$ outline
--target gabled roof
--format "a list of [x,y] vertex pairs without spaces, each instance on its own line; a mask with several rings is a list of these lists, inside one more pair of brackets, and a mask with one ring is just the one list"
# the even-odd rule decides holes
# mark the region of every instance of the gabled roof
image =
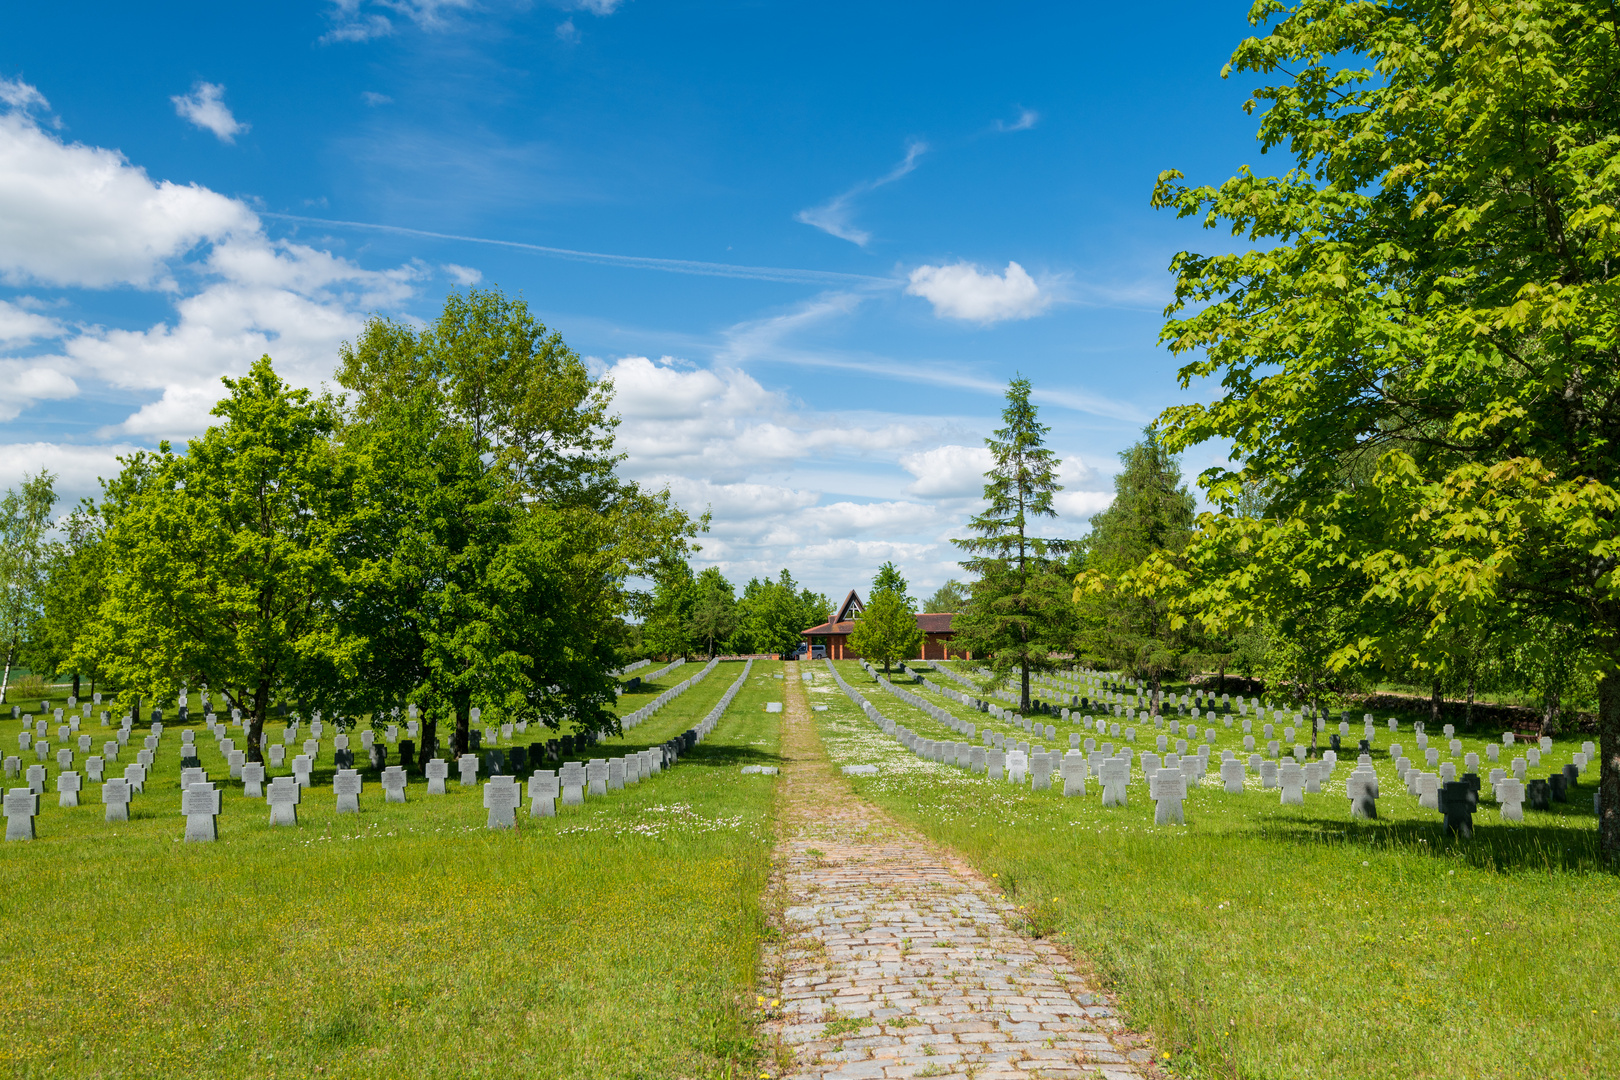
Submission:
[[[914,615],[918,626],[924,633],[937,634],[952,632],[952,621],[955,613],[928,613]],[[856,623],[854,619],[835,619],[802,631],[800,636],[831,636],[846,635],[852,633]]]
[[835,623],[853,620],[857,615],[863,611],[864,607],[855,590],[851,589],[838,609],[836,614],[831,621]]

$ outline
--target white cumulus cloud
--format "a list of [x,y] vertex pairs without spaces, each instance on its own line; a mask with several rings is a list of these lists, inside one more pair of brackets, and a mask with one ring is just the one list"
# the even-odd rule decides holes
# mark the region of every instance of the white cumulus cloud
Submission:
[[157,181],[116,151],[64,142],[23,112],[0,113],[0,283],[77,288],[129,287],[164,292],[173,300],[174,316],[143,327],[66,324],[46,314],[52,305],[31,295],[0,300],[0,345],[21,353],[32,341],[51,340],[46,352],[0,360],[0,379],[7,388],[0,410],[7,419],[36,402],[74,397],[86,378],[129,395],[130,416],[101,435],[187,438],[208,424],[208,410],[221,394],[220,375],[240,373],[267,352],[288,381],[310,387],[330,377],[339,344],[356,336],[370,311],[397,311],[430,268],[414,263],[388,270],[369,270],[323,250],[267,237],[259,218],[240,202],[196,185]]
[[237,120],[223,101],[224,85],[198,81],[189,95],[174,95],[171,99],[178,115],[200,128],[209,131],[225,143],[233,143],[236,135],[248,132],[249,125]]
[[1053,298],[1016,262],[1010,261],[1001,275],[964,261],[951,265],[923,265],[910,272],[906,293],[924,298],[932,304],[936,316],[988,324],[1011,319],[1026,319],[1039,314],[1049,306]]
[[116,151],[61,142],[21,113],[0,114],[0,280],[13,284],[37,283],[97,288],[123,284],[141,287],[170,283],[166,262],[205,241],[218,239],[235,232],[258,232],[259,220],[241,203],[199,186],[155,182]]
[[916,479],[906,490],[916,496],[952,499],[980,497],[985,481],[984,475],[995,463],[989,448],[954,445],[943,445],[925,451],[903,455],[899,460],[900,465]]

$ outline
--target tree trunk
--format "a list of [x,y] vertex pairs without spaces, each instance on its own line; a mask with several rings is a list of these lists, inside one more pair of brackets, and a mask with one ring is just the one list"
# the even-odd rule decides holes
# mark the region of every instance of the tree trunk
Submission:
[[1599,702],[1598,717],[1601,763],[1599,782],[1600,805],[1599,824],[1600,851],[1610,860],[1620,859],[1620,674],[1612,671],[1599,681],[1598,692]]
[[1433,685],[1431,704],[1431,712],[1430,723],[1438,727],[1441,721],[1442,709],[1442,684],[1437,680]]
[[1223,662],[1219,669],[1218,694],[1226,694],[1225,677],[1225,664]]
[[11,669],[14,652],[14,641],[8,642],[4,667],[4,674],[0,678],[0,703],[5,702],[9,686],[9,674]]
[[1161,687],[1159,674],[1155,671],[1151,678],[1150,706],[1149,704],[1150,716],[1160,716],[1160,705]]
[[261,681],[256,689],[248,717],[247,744],[246,750],[248,762],[263,762],[263,754],[261,746],[265,719],[269,703],[270,691],[269,681]]
[[456,717],[455,730],[452,740],[452,755],[458,757],[470,752],[470,697],[458,698],[456,705]]
[[425,764],[434,757],[438,750],[437,729],[437,721],[429,719],[424,715],[421,724],[421,743],[418,755],[418,766],[425,773]]
[[1472,670],[1468,677],[1465,716],[1465,727],[1471,731],[1475,689],[1475,677]]
[[1555,721],[1559,711],[1561,697],[1557,691],[1551,691],[1546,696],[1544,700],[1543,719],[1538,733],[1543,736],[1552,736],[1555,732]]
[[1030,668],[1027,658],[1020,661],[1021,673],[1021,702],[1020,711],[1027,713],[1031,708],[1030,687]]
[[75,671],[73,678],[73,696],[76,700],[80,696],[81,688],[81,680],[79,672]]

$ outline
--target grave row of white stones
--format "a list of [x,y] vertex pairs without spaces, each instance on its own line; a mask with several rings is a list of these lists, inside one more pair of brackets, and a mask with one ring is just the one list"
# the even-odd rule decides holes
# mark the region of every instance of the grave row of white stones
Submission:
[[[1057,673],[1031,673],[1032,685],[1050,687],[1069,696],[1069,709],[1075,709],[1093,702],[1111,708],[1114,715],[1136,719],[1139,713],[1145,716],[1151,711],[1149,698],[1142,680],[1124,678],[1116,674],[1082,671],[1077,678],[1064,679]],[[1212,691],[1196,688],[1187,694],[1163,693],[1160,704],[1193,714],[1236,711],[1241,717],[1253,711],[1256,718],[1294,716],[1297,724],[1304,725],[1306,711],[1298,706],[1266,705],[1258,697],[1246,698],[1242,695],[1221,694],[1218,699]],[[996,698],[1015,705],[1020,703],[1020,696],[1011,690],[998,688],[992,693]],[[935,669],[977,691],[977,684],[951,669],[940,667]],[[995,677],[989,669],[981,667],[977,671],[984,680]],[[1129,685],[1130,691],[1111,690],[1108,685]]]
[[[77,716],[58,728],[58,739],[65,744],[77,737],[77,753],[87,755],[83,766],[92,780],[100,782],[106,765],[117,762],[133,733],[133,717],[126,713],[114,739],[104,742],[99,755],[93,754],[94,740],[90,733],[79,733]],[[233,777],[240,778],[248,754],[239,748],[228,727],[211,712],[205,716],[205,728],[213,734],[219,753],[225,758]],[[261,731],[261,754],[273,768],[284,767],[288,749],[297,745],[302,725],[296,720],[284,726],[281,744],[271,744],[269,730]],[[165,729],[160,710],[154,710],[154,719],[136,755],[134,772],[142,774],[153,765]],[[21,753],[32,749],[40,762],[49,761],[51,744],[47,739],[47,721],[43,718],[17,735]],[[303,754],[292,759],[295,772],[302,757],[305,773],[319,754],[326,726],[317,713],[307,728],[310,736],[302,744]],[[528,722],[507,723],[482,730],[483,739],[491,746],[527,733]],[[187,728],[180,732],[182,758],[197,758],[196,730]],[[71,744],[57,748],[55,758],[59,770],[72,770],[76,751]],[[330,738],[335,754],[351,750],[351,735],[337,729]],[[361,749],[370,754],[377,734],[367,728],[357,735]],[[2,763],[7,777],[18,777],[22,759],[11,755]],[[386,743],[398,743],[401,732],[398,724],[387,724],[381,733]],[[414,740],[419,731],[413,705],[403,733]],[[481,721],[481,711],[475,707],[470,712],[474,726]],[[245,727],[239,712],[233,709],[232,724]],[[127,769],[125,774],[140,783],[140,778]]]
[[653,662],[649,659],[641,659],[612,672],[615,677],[622,677],[625,675],[630,674],[649,666]]
[[685,658],[677,658],[672,662],[665,666],[643,677],[643,683],[655,683],[665,675],[677,669],[686,663]]
[[[673,701],[701,682],[716,668],[720,661],[716,658],[711,660],[701,671],[662,693],[651,702],[624,716],[621,721],[623,730],[628,731],[653,716],[669,703]],[[654,681],[662,672],[649,676],[649,680]]]
[[[536,770],[527,782],[532,816],[554,816],[559,796],[564,805],[582,805],[587,795],[604,795],[660,773],[710,734],[745,682],[752,665],[751,659],[720,701],[695,727],[661,746],[615,758],[566,763],[561,770]],[[295,825],[303,791],[311,786],[311,754],[295,756],[292,775],[266,780],[263,762],[240,763],[233,759],[232,775],[242,780],[244,798],[266,799],[272,825]],[[181,769],[182,813],[187,818],[185,839],[202,842],[216,839],[222,794],[200,766]],[[43,765],[28,769],[29,787],[9,789],[3,801],[8,840],[34,840],[35,822],[45,781]],[[143,791],[150,758],[128,766],[123,777],[103,779],[101,794],[107,822],[129,821],[129,806],[134,794]],[[487,828],[513,828],[523,789],[514,776],[495,775],[484,784],[484,806],[488,811]],[[357,769],[339,769],[332,778],[337,813],[357,813],[365,779]],[[405,802],[409,781],[404,767],[397,765],[384,768],[379,779],[387,802]],[[425,764],[426,794],[446,794],[451,762],[436,757]],[[66,771],[56,777],[60,807],[78,807],[81,784],[77,772]],[[460,783],[468,788],[478,782],[479,758],[470,752],[456,759]],[[150,745],[139,753],[150,756],[157,748]],[[154,742],[163,734],[160,725],[157,735],[147,737]]]
[[[1134,750],[1106,743],[1099,749],[1094,739],[1071,733],[1068,753],[1025,742],[1008,743],[999,732],[978,732],[976,726],[879,678],[879,684],[971,740],[978,734],[988,746],[922,737],[886,718],[841,678],[838,684],[874,723],[921,758],[984,774],[988,779],[1030,784],[1032,790],[1050,790],[1054,774],[1061,776],[1064,796],[1085,796],[1087,779],[1098,779],[1104,806],[1125,805]],[[1296,745],[1293,758],[1274,762],[1251,752],[1246,762],[1230,750],[1223,750],[1219,773],[1226,793],[1242,793],[1247,775],[1258,774],[1262,789],[1278,789],[1282,804],[1304,805],[1304,794],[1319,794],[1337,766],[1337,752],[1327,749],[1318,762],[1304,762],[1305,747]],[[1158,824],[1185,824],[1182,802],[1210,771],[1211,746],[1217,731],[1208,729],[1208,742],[1189,755],[1187,741],[1178,741],[1176,754],[1142,753],[1141,764]],[[1471,807],[1458,783],[1454,763],[1445,762],[1434,775],[1416,769],[1397,743],[1389,748],[1398,774],[1422,807],[1443,813],[1447,826],[1464,835],[1471,834]],[[1504,821],[1523,821],[1524,773],[1551,749],[1552,739],[1544,737],[1512,763],[1513,778],[1500,768],[1491,770],[1490,781]],[[1362,753],[1345,783],[1351,816],[1375,818],[1379,787],[1370,754]],[[1533,805],[1545,810],[1550,792],[1572,785],[1596,748],[1588,741],[1570,764],[1544,782],[1548,792],[1535,791]],[[1438,761],[1439,747],[1427,747],[1427,735],[1419,729],[1415,738],[1432,766]],[[1453,724],[1443,728],[1452,757],[1462,751]],[[1464,754],[1464,767],[1478,780],[1479,755]],[[875,766],[854,766],[846,772],[875,772]],[[1492,743],[1486,757],[1497,761],[1500,749]],[[1166,735],[1157,737],[1158,752],[1166,751]],[[1503,746],[1514,745],[1513,733],[1503,733]],[[1043,734],[1054,739],[1057,729],[1046,725]],[[1246,749],[1253,750],[1253,735],[1245,734]],[[1267,747],[1273,758],[1278,754],[1275,740]],[[1452,784],[1450,803],[1442,796]],[[1243,721],[1246,734],[1253,721]]]

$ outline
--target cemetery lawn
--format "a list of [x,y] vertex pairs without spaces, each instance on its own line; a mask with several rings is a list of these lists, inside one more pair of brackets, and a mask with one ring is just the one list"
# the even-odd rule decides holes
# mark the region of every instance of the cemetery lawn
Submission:
[[[58,808],[52,767],[33,842],[0,844],[0,965],[9,987],[0,1000],[0,1073],[21,1077],[513,1077],[727,1077],[755,1074],[753,987],[764,926],[760,903],[769,865],[774,777],[740,774],[742,764],[777,764],[780,714],[765,713],[764,702],[782,700],[781,663],[756,661],[751,678],[707,741],[667,773],[540,820],[520,809],[516,832],[488,832],[480,788],[462,789],[452,775],[448,795],[427,797],[420,775],[413,775],[406,805],[385,805],[375,774],[368,771],[359,816],[334,814],[330,741],[300,806],[297,829],[271,829],[266,806],[226,778],[217,844],[181,844],[177,735],[164,734],[164,751],[126,823],[105,824],[97,784],[87,781],[78,809]],[[742,671],[729,662],[627,737],[607,741],[593,756],[618,755],[692,726]],[[204,764],[218,781],[212,736],[202,733]],[[16,748],[20,723],[0,722],[0,740]],[[701,669],[690,664],[664,681],[672,683]]]
[[[1093,779],[1087,797],[1063,798],[1060,782],[1040,793],[919,759],[880,734],[823,674],[812,689],[825,744],[835,764],[876,763],[879,776],[850,779],[856,793],[964,855],[1025,908],[1030,932],[1067,946],[1118,996],[1132,1027],[1149,1032],[1177,1076],[1265,1078],[1620,1076],[1620,942],[1612,932],[1620,881],[1598,863],[1591,779],[1551,813],[1527,811],[1525,825],[1502,824],[1487,785],[1468,844],[1444,838],[1437,813],[1420,809],[1395,778],[1385,754],[1375,754],[1381,789],[1378,821],[1351,821],[1343,791],[1348,765],[1302,807],[1282,807],[1276,791],[1224,795],[1216,777],[1188,795],[1185,827],[1158,828],[1136,763],[1127,807],[1103,810]],[[888,717],[928,737],[946,738],[950,730],[874,685],[856,664],[838,663],[839,672]],[[906,687],[968,719],[1011,734],[1015,729],[913,685]],[[1562,764],[1587,735],[1558,740],[1548,760]],[[1065,746],[1078,726],[1053,719],[1060,737],[1042,743]],[[1494,731],[1461,736],[1467,750],[1479,751]],[[1152,722],[1138,726],[1137,750],[1152,749]],[[1218,724],[1217,753],[1242,738]],[[1403,718],[1400,740],[1412,746],[1412,715]],[[1381,729],[1376,749],[1395,741]]]

